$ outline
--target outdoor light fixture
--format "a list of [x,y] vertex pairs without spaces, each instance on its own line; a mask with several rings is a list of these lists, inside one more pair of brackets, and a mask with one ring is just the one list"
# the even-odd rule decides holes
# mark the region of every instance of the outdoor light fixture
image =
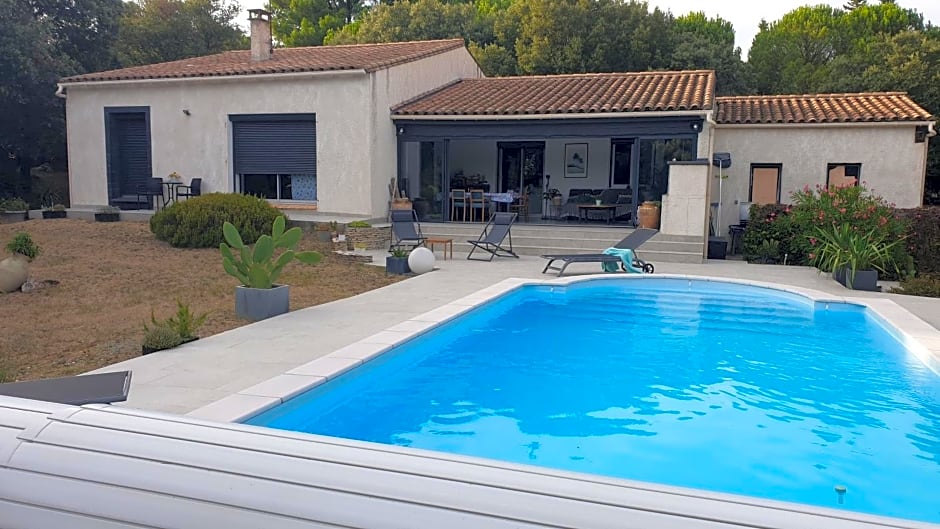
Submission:
[[699,131],[700,127],[700,123],[698,122],[693,122],[691,125],[692,130],[695,131]]
[[182,109],[183,114],[187,116],[190,116],[191,114],[190,110],[188,109]]

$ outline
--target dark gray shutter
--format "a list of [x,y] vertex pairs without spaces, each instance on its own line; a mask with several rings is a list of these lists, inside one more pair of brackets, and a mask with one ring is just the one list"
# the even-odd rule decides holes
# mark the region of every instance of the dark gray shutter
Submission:
[[234,169],[236,174],[299,174],[316,175],[316,126],[315,119],[238,119],[232,117],[233,133]]
[[137,185],[144,185],[152,176],[150,160],[150,143],[146,120],[144,115],[140,115],[121,120],[123,127],[121,155],[121,167],[125,184],[124,194],[129,194],[136,191]]

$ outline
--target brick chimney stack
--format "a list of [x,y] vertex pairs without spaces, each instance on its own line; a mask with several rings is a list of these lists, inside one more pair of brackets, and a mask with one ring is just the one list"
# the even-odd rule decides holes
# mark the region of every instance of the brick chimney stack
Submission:
[[273,49],[271,23],[271,13],[263,9],[248,9],[250,25],[251,61],[263,61],[271,59]]

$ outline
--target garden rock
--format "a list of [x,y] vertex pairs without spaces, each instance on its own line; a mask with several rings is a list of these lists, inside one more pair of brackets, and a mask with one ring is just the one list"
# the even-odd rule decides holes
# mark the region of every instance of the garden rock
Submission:
[[38,280],[28,279],[21,285],[20,290],[24,293],[28,293],[35,292],[55,286],[59,284],[59,281],[55,280]]

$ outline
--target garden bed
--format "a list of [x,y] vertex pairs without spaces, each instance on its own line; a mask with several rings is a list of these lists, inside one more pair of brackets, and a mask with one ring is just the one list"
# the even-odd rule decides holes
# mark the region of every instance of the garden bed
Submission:
[[[152,307],[159,318],[175,313],[177,297],[190,305],[195,312],[211,312],[199,334],[204,337],[246,324],[234,314],[234,280],[223,272],[218,249],[177,249],[156,240],[145,223],[103,223],[66,219],[52,223],[36,220],[0,227],[0,240],[8,240],[18,231],[28,231],[44,251],[29,267],[35,280],[58,279],[58,286],[33,293],[0,295],[0,319],[4,324],[0,337],[0,372],[9,380],[24,380],[76,374],[140,355],[144,323],[149,321]],[[401,280],[385,275],[383,268],[356,263],[331,254],[327,245],[322,264],[287,268],[281,279],[291,285],[291,310],[342,299]],[[308,236],[301,243],[300,248],[325,250]]]

